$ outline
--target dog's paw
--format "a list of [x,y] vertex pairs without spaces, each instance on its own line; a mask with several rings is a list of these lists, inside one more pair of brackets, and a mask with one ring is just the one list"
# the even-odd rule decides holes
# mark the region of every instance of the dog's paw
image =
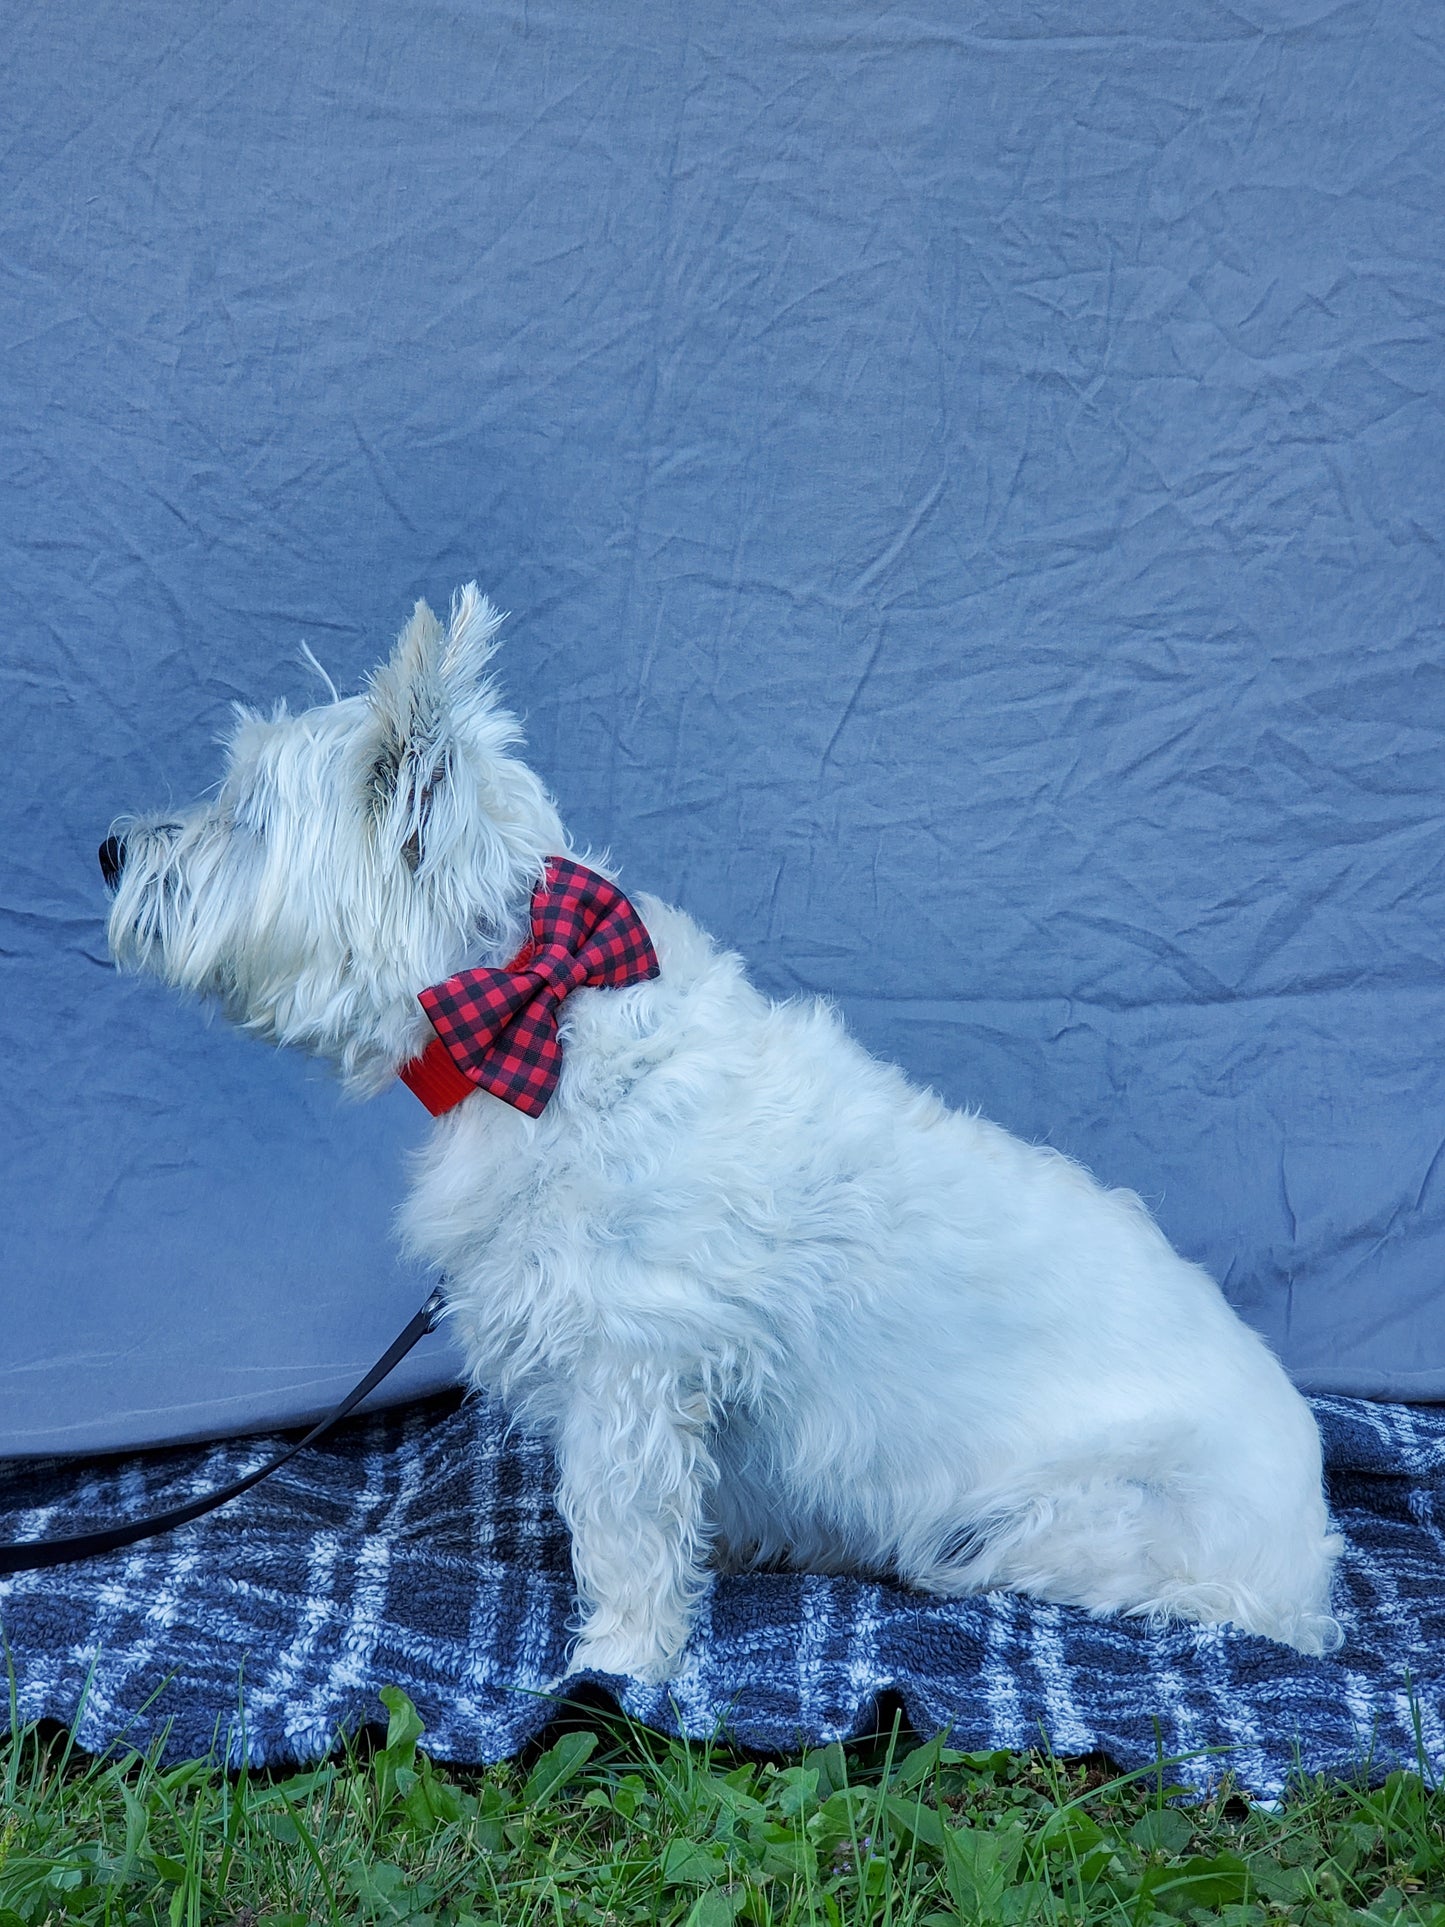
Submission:
[[613,1635],[590,1639],[584,1636],[578,1640],[569,1657],[567,1676],[588,1672],[599,1672],[624,1676],[646,1684],[662,1684],[674,1675],[679,1662],[678,1656],[661,1652],[655,1647]]

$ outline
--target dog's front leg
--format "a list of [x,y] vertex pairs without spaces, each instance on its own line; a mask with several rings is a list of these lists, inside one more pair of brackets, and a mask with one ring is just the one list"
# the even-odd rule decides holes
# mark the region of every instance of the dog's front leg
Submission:
[[572,1535],[572,1555],[583,1617],[569,1670],[597,1669],[657,1682],[667,1678],[686,1641],[695,1600],[708,1584],[705,1566],[708,1549],[704,1504],[715,1470],[707,1445],[708,1401],[682,1375],[655,1362],[613,1357],[589,1369],[585,1383],[573,1383],[555,1443],[561,1475],[557,1503]]

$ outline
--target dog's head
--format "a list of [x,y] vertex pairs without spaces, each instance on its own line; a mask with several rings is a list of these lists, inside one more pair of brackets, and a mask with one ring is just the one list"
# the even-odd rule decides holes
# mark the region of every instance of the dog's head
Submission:
[[513,754],[521,734],[484,677],[501,617],[471,584],[457,596],[446,628],[419,602],[389,661],[376,671],[365,693],[292,715],[282,704],[269,716],[240,709],[227,748],[227,770],[214,800],[168,816],[120,820],[101,849],[101,863],[114,893],[108,940],[119,965],[152,970],[173,984],[218,997],[229,1017],[276,1043],[301,1045],[338,1063],[357,1088],[374,1088],[419,1047],[427,1033],[415,992],[471,961],[500,960],[521,936],[527,904],[549,854],[567,849],[555,809],[537,777]]

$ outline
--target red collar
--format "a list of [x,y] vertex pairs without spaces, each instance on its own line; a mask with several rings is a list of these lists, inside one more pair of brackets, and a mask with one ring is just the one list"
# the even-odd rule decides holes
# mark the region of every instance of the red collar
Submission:
[[[421,1102],[432,1116],[439,1116],[454,1108],[479,1088],[458,1065],[441,1037],[434,1033],[420,1055],[400,1067],[398,1076]],[[522,970],[535,953],[535,946],[530,936],[504,969],[508,974]]]

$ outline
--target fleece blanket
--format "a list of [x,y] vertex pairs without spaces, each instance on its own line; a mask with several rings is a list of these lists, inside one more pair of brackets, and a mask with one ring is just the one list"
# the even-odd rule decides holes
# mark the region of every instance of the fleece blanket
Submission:
[[[101,1561],[0,1581],[0,1619],[14,1670],[19,1718],[73,1721],[86,1749],[164,1741],[172,1758],[216,1750],[233,1763],[303,1763],[327,1752],[340,1730],[383,1718],[377,1689],[395,1683],[416,1702],[435,1758],[477,1763],[512,1755],[551,1718],[565,1695],[570,1582],[566,1533],[550,1502],[549,1455],[488,1404],[443,1402],[361,1420],[217,1516]],[[1348,1542],[1335,1592],[1345,1645],[1323,1661],[1224,1628],[1154,1630],[1000,1593],[944,1602],[883,1583],[772,1572],[717,1580],[677,1677],[663,1688],[612,1677],[598,1681],[638,1720],[696,1737],[722,1732],[747,1749],[781,1750],[853,1736],[872,1725],[881,1694],[897,1694],[918,1731],[949,1730],[958,1746],[1021,1749],[1045,1741],[1064,1754],[1102,1751],[1127,1770],[1174,1758],[1173,1779],[1203,1789],[1227,1771],[1256,1795],[1279,1795],[1294,1771],[1381,1775],[1395,1764],[1445,1766],[1445,1412],[1326,1396],[1314,1402],[1325,1439],[1333,1509]],[[5,1537],[53,1535],[188,1497],[262,1462],[276,1441],[260,1439],[101,1463],[11,1465],[0,1482],[0,1527]]]

